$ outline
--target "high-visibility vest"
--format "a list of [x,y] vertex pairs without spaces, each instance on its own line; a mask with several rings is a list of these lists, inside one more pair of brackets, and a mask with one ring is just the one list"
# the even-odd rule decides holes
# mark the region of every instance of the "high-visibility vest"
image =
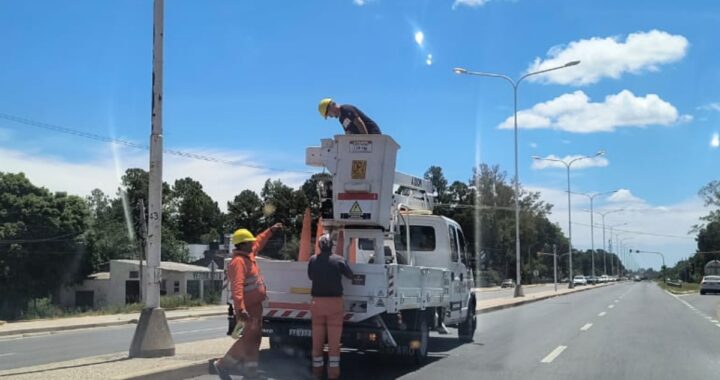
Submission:
[[272,233],[268,229],[257,236],[250,253],[233,251],[233,257],[228,266],[227,273],[231,288],[234,306],[236,310],[246,310],[245,305],[259,303],[265,299],[266,293],[264,282],[255,258],[257,254],[264,247]]

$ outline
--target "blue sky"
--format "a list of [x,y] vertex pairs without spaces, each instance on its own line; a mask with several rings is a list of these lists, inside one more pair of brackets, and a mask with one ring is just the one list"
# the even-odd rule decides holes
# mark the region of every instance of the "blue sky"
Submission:
[[[500,79],[453,75],[453,66],[519,76],[531,70],[579,58],[582,64],[520,84],[520,181],[556,205],[553,219],[566,229],[565,171],[534,164],[531,155],[562,157],[608,151],[604,160],[584,161],[572,171],[573,191],[591,192],[624,189],[612,197],[595,200],[597,209],[624,208],[628,211],[607,216],[610,223],[628,223],[624,235],[643,249],[668,251],[675,260],[695,249],[688,228],[706,211],[696,196],[698,188],[717,177],[718,150],[712,141],[720,130],[720,68],[716,65],[720,8],[714,1],[576,1],[500,0],[428,1],[352,0],[285,2],[255,1],[222,1],[206,2],[171,0],[166,2],[165,41],[165,147],[280,169],[268,171],[170,157],[166,166],[166,179],[187,175],[199,179],[221,204],[245,188],[257,189],[269,175],[297,185],[305,178],[304,149],[341,130],[336,120],[321,120],[315,108],[323,96],[358,106],[401,144],[397,170],[420,175],[429,165],[441,165],[449,179],[468,180],[475,160],[499,165],[513,175],[513,130],[499,128],[512,114],[512,90]],[[18,1],[0,1],[0,112],[84,131],[145,143],[149,134],[152,16],[152,1]],[[147,153],[30,127],[0,119],[0,158],[6,171],[25,171],[33,181],[54,190],[84,193],[97,186],[110,192],[117,186],[117,174],[129,166],[147,167]],[[573,220],[588,224],[587,201],[573,197]],[[573,225],[576,247],[589,248],[589,227]],[[637,258],[639,265],[656,265],[653,258]]]

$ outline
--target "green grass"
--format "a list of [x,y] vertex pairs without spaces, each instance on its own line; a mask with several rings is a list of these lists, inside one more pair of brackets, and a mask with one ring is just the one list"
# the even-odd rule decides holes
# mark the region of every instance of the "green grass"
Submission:
[[681,287],[670,286],[662,281],[656,281],[657,284],[663,289],[674,294],[682,294],[694,292],[699,292],[700,284],[696,283],[689,283],[683,282]]
[[[48,298],[41,298],[29,302],[28,310],[21,320],[49,319],[88,316],[122,314],[139,312],[143,309],[144,304],[137,303],[121,305],[113,305],[104,307],[99,309],[89,310],[74,308],[64,308],[52,304]],[[187,296],[180,295],[176,296],[161,296],[161,307],[167,310],[189,307],[203,306],[209,304],[201,299],[194,299]]]

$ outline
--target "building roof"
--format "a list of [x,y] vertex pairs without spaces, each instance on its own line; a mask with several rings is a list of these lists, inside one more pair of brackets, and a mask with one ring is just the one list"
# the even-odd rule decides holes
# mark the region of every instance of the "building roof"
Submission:
[[[160,269],[162,270],[178,272],[210,272],[210,268],[195,265],[173,262],[165,261],[161,261],[160,265]],[[118,262],[128,264],[139,265],[139,261],[137,260],[119,259],[121,260],[113,260],[110,262]]]
[[110,278],[110,273],[108,272],[97,272],[99,273],[90,274],[87,279],[102,280],[109,280]]

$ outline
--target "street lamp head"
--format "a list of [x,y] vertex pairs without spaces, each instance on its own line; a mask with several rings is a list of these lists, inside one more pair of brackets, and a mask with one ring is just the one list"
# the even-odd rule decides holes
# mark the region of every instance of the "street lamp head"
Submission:
[[577,65],[581,63],[581,61],[579,60],[574,60],[576,61],[571,61],[565,64],[564,67],[568,67]]
[[599,150],[595,155],[596,157],[605,156],[606,152],[605,150]]
[[453,71],[454,73],[460,75],[458,74],[463,74],[467,73],[467,70],[463,68],[457,67],[453,69]]
[[532,159],[537,160],[541,160],[543,159],[539,156],[535,155],[536,156],[532,156]]

